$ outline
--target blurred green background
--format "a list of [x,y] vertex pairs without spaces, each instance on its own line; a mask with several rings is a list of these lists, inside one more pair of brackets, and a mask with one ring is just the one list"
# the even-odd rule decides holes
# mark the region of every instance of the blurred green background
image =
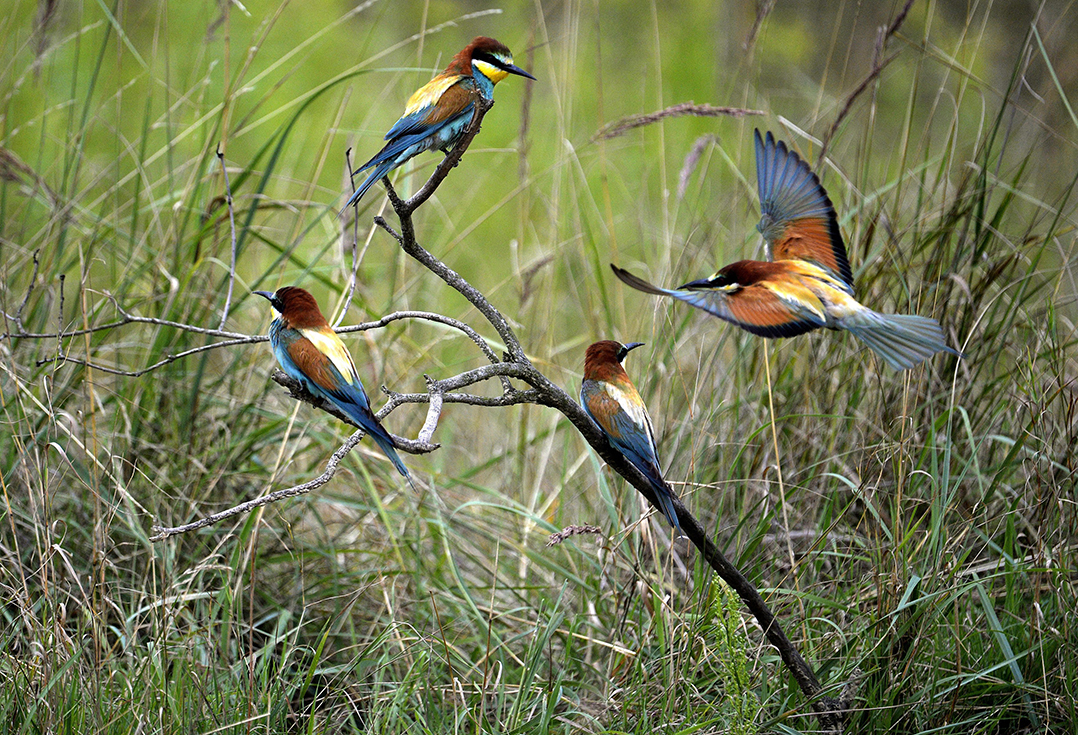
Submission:
[[[264,342],[173,356],[222,340],[167,324],[130,323],[86,333],[130,314],[217,329],[228,289],[232,237],[218,146],[235,196],[237,279],[225,331],[264,334],[271,314],[252,289],[301,284],[346,325],[407,309],[432,310],[470,323],[497,347],[496,334],[462,298],[401,253],[371,217],[390,213],[380,184],[361,201],[357,220],[336,214],[349,192],[345,153],[357,164],[374,155],[411,94],[477,34],[497,37],[538,80],[506,79],[473,147],[415,219],[419,242],[470,281],[512,320],[530,358],[554,381],[576,394],[586,345],[601,338],[648,342],[625,365],[650,407],[668,477],[726,551],[760,587],[827,686],[864,674],[850,731],[1075,732],[1075,555],[1075,181],[1078,174],[1078,13],[1070,2],[915,2],[896,34],[880,42],[904,3],[811,2],[531,3],[509,8],[469,2],[270,3],[18,1],[0,15],[0,363],[1,716],[10,732],[402,732],[799,731],[814,728],[811,711],[742,607],[597,459],[559,414],[545,409],[445,407],[435,454],[404,458],[430,490],[417,497],[366,440],[329,484],[308,496],[158,544],[147,541],[152,524],[176,525],[314,477],[350,432],[341,423],[291,400],[267,378],[274,362]],[[862,301],[879,310],[937,317],[966,360],[938,357],[911,373],[891,373],[844,333],[764,342],[689,308],[625,289],[608,270],[611,261],[666,286],[705,276],[731,260],[760,256],[752,129],[770,130],[814,164],[838,211]],[[423,374],[441,379],[485,363],[462,334],[408,319],[346,338],[369,391],[423,392]],[[743,118],[678,117],[602,139],[604,125],[687,101],[761,111]],[[399,192],[415,192],[441,158],[424,154],[392,175]],[[384,420],[394,434],[415,437],[426,407],[403,406]],[[589,522],[604,533],[545,548],[550,531]],[[359,286],[345,303],[356,250]],[[820,142],[839,120],[822,163]],[[881,58],[888,63],[852,98]]]

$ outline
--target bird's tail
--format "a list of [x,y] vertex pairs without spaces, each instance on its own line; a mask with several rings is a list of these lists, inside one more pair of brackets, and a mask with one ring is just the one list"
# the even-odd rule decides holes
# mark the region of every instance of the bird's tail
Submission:
[[916,315],[884,315],[866,309],[864,313],[845,319],[842,326],[867,345],[890,367],[897,370],[910,369],[938,352],[945,352],[962,357],[962,354],[947,344],[942,328],[936,320]]
[[348,200],[342,209],[342,212],[355,204],[376,182],[380,180],[394,168],[394,161],[387,161],[379,165],[374,170],[363,182]]
[[408,470],[395,448],[392,438],[387,434],[383,437],[377,432],[369,432],[372,438],[392,462],[399,473],[411,482],[411,478]]
[[676,509],[673,502],[673,490],[663,481],[659,487],[652,480],[652,485],[661,510],[676,531],[680,534],[682,529],[678,520]]

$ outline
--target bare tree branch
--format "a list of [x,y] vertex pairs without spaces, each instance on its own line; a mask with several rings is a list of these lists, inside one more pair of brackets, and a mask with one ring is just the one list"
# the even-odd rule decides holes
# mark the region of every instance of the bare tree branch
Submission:
[[[254,344],[268,341],[268,335],[245,335],[149,317],[139,317],[127,313],[117,304],[117,308],[123,315],[122,319],[87,329],[52,333],[35,333],[19,332],[0,335],[0,339],[6,337],[36,339],[61,338],[114,329],[127,324],[138,323],[169,327],[184,331],[213,336],[231,337],[225,341],[203,345],[178,353],[170,354],[149,366],[135,370],[123,370],[95,363],[90,360],[62,355],[38,360],[35,365],[40,366],[57,362],[76,364],[111,374],[129,377],[139,377],[182,358],[206,351],[243,344]],[[400,319],[417,319],[431,321],[455,328],[467,335],[491,362],[497,362],[498,358],[486,341],[470,326],[458,320],[432,312],[414,311],[393,312],[375,321],[339,328],[334,331],[342,334],[365,331],[380,328]]]
[[39,359],[35,364],[39,366],[57,362],[74,364],[110,374],[127,377],[140,377],[161,367],[188,356],[215,349],[242,344],[250,344],[267,341],[268,337],[255,335],[232,340],[199,346],[179,353],[170,354],[158,361],[144,368],[136,370],[123,370],[95,363],[90,360],[68,356],[61,354],[55,357]]
[[[400,223],[399,234],[380,216],[374,222],[394,238],[405,252],[464,296],[496,330],[506,346],[505,360],[443,381],[428,381],[428,394],[390,395],[403,403],[409,400],[434,402],[433,395],[440,392],[442,401],[471,402],[479,396],[467,397],[449,392],[497,373],[526,383],[533,390],[511,393],[473,405],[505,405],[526,395],[530,402],[556,409],[563,414],[607,464],[630,483],[656,508],[660,507],[649,482],[638,469],[610,445],[606,437],[573,399],[531,364],[507,320],[476,288],[417,243],[412,216],[416,207],[428,198],[442,178],[435,178],[456,163],[478,130],[483,116],[491,104],[478,106],[464,137],[423,188],[407,202],[399,198],[389,181],[385,180],[388,196]],[[841,732],[844,708],[838,699],[826,696],[812,669],[789,640],[759,592],[723,554],[707,535],[700,522],[674,497],[674,506],[682,529],[712,569],[735,590],[758,621],[765,635],[774,646],[805,695],[811,700],[822,725],[828,732]]]
[[[344,306],[340,313],[333,323],[335,329],[346,316],[354,294],[358,279],[358,217],[352,219],[351,236],[351,260],[352,264]],[[351,146],[345,152],[346,171],[348,175],[352,192],[355,193],[355,174],[351,162]],[[346,228],[342,225],[342,241]]]
[[[438,322],[463,332],[482,352],[489,364],[440,380],[427,377],[427,393],[396,393],[383,389],[389,399],[378,414],[381,419],[404,403],[428,403],[429,409],[418,439],[413,441],[394,436],[394,442],[405,452],[424,453],[439,448],[432,440],[446,402],[480,406],[508,406],[527,403],[554,408],[565,416],[597,454],[658,509],[659,505],[650,484],[643,474],[609,443],[605,435],[570,396],[532,365],[507,319],[477,289],[421,246],[416,238],[412,214],[429,199],[472,142],[493,102],[478,98],[474,115],[461,139],[419,191],[406,202],[397,195],[387,177],[384,181],[388,197],[401,225],[399,233],[379,216],[373,221],[397,241],[402,250],[464,296],[496,331],[506,350],[500,358],[477,330],[456,320],[426,312],[398,312],[372,322],[338,330],[348,332],[381,327],[399,318],[417,318]],[[822,725],[828,732],[839,732],[850,697],[847,691],[842,701],[826,696],[812,669],[787,637],[759,592],[723,554],[698,521],[676,497],[673,504],[682,530],[709,566],[738,593],[816,711]],[[179,527],[154,527],[154,541],[207,526],[276,501],[309,492],[330,482],[345,457],[365,434],[358,430],[332,455],[321,475],[303,484],[280,490]],[[117,305],[124,318],[109,325],[62,334],[67,337],[136,322],[154,324],[221,337],[227,340],[166,358],[166,362],[205,349],[264,341],[267,337],[243,335],[130,315]],[[630,127],[647,124],[663,117],[680,114],[760,114],[755,111],[695,106],[690,103],[627,123]],[[289,390],[293,396],[348,422],[348,418],[305,390],[301,384],[277,369],[271,378]],[[483,396],[458,391],[494,378],[503,385],[500,396]],[[6,337],[31,337],[18,324],[20,332]],[[516,389],[512,381],[523,383],[527,389]],[[148,372],[154,365],[136,374]]]

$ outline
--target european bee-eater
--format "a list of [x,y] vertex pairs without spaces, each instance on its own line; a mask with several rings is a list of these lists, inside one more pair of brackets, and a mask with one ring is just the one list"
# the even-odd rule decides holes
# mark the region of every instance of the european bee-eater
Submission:
[[868,345],[883,361],[896,370],[910,369],[939,351],[962,356],[947,344],[939,322],[922,316],[880,314],[860,304],[853,296],[853,278],[833,205],[817,177],[798,155],[768,133],[765,141],[758,130],[754,133],[761,219],[757,226],[769,249],[769,261],[742,260],[726,266],[713,275],[672,289],[659,288],[611,264],[617,277],[631,287],[650,294],[672,296],[757,335],[770,338],[793,337],[822,327],[848,331]]
[[472,117],[476,98],[492,99],[494,86],[511,73],[535,80],[533,75],[514,65],[511,52],[505,45],[491,38],[481,36],[476,38],[453,58],[445,70],[414,93],[408,101],[404,114],[384,137],[388,142],[383,149],[353,173],[374,169],[346,203],[345,209],[357,202],[374,183],[411,158],[425,151],[437,149],[447,153],[461,137]]
[[269,336],[274,355],[284,372],[301,383],[309,393],[330,402],[368,433],[392,462],[401,475],[410,479],[408,470],[396,451],[394,441],[371,410],[370,403],[348,350],[324,317],[312,295],[302,288],[286,286],[273,293],[261,290],[253,292],[266,298],[280,315],[271,322]]
[[648,479],[664,514],[675,529],[680,532],[680,526],[673,503],[674,493],[662,476],[651,422],[644,403],[621,364],[628,352],[642,345],[638,342],[624,345],[616,341],[607,340],[597,342],[588,347],[585,354],[584,378],[580,394],[581,405],[617,450]]

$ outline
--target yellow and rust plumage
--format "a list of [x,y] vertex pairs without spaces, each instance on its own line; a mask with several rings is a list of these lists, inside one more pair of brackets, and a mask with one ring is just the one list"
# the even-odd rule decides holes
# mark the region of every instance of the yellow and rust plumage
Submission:
[[410,96],[404,113],[384,137],[387,142],[381,151],[353,173],[372,169],[368,176],[346,203],[346,208],[357,202],[374,183],[411,158],[425,151],[439,150],[448,153],[460,139],[472,117],[476,100],[480,98],[491,99],[495,85],[511,73],[535,80],[531,74],[514,65],[512,54],[505,45],[493,39],[479,36],[452,58],[446,69],[428,82]]
[[268,299],[278,315],[270,325],[270,342],[275,356],[282,369],[308,391],[335,406],[357,426],[366,431],[393,463],[398,472],[411,482],[410,474],[397,452],[395,442],[374,413],[351,356],[343,342],[332,329],[311,294],[302,288],[286,286],[273,293],[265,291],[253,292]]
[[626,284],[645,293],[673,296],[758,336],[773,338],[791,337],[821,328],[851,331],[894,369],[909,369],[938,352],[961,355],[947,344],[938,321],[914,315],[883,315],[863,306],[853,296],[853,278],[833,205],[818,178],[803,160],[768,133],[765,140],[757,130],[755,136],[758,187],[762,217],[757,227],[767,243],[772,261],[741,260],[726,266],[713,275],[670,290],[657,287],[612,264],[615,275]]
[[674,492],[663,478],[658,458],[654,431],[645,404],[622,366],[625,355],[643,343],[622,344],[611,340],[603,340],[590,345],[585,352],[584,379],[581,386],[580,399],[583,408],[615,448],[647,478],[657,505],[675,529],[681,530],[674,502]]

